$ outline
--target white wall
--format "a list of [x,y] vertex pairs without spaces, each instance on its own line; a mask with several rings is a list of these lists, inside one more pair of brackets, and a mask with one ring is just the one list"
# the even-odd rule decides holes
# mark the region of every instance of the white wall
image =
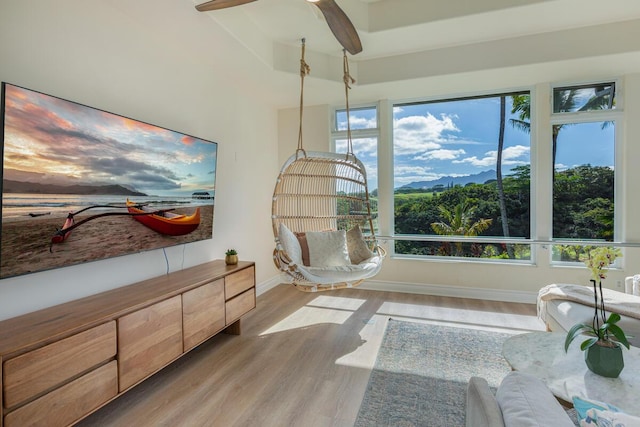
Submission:
[[[31,0],[27,2],[5,1],[0,2],[0,80],[8,82],[214,141],[219,143],[214,235],[212,240],[166,249],[171,271],[223,257],[225,248],[234,247],[239,251],[240,259],[256,261],[258,283],[271,278],[276,274],[270,257],[273,247],[270,225],[270,200],[278,167],[277,148],[277,112],[269,103],[266,89],[251,86],[243,70],[255,69],[263,66],[204,14],[196,12],[190,0],[119,0],[92,2],[81,0]],[[159,250],[7,279],[0,280],[0,319],[6,318],[166,273],[165,255]]]

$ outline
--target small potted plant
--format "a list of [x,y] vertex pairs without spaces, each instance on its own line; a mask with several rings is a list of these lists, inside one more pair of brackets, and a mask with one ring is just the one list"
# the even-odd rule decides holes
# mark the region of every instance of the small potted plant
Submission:
[[620,250],[607,247],[600,247],[590,251],[584,262],[591,271],[595,305],[593,319],[591,324],[581,323],[574,325],[568,333],[565,342],[565,351],[567,351],[571,342],[582,332],[589,337],[581,343],[580,347],[585,353],[585,362],[591,371],[602,376],[613,378],[618,377],[624,366],[621,344],[629,349],[630,345],[624,332],[617,324],[621,318],[618,313],[611,313],[607,319],[605,311],[601,280],[606,278],[607,269],[617,258],[622,256]]
[[225,253],[225,263],[228,265],[236,265],[238,262],[238,258],[237,251],[234,249],[228,249]]

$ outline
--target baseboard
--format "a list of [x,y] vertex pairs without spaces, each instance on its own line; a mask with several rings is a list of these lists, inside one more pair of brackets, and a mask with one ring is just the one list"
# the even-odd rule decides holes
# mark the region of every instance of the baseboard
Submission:
[[476,288],[446,285],[438,285],[419,283],[409,283],[393,282],[374,280],[367,280],[358,288],[379,291],[397,292],[430,295],[499,301],[535,304],[537,297],[537,292]]
[[[474,288],[458,286],[425,284],[423,283],[410,283],[394,282],[375,280],[366,280],[359,287],[360,289],[417,294],[464,298],[521,303],[536,304],[537,292],[509,290]],[[257,295],[260,295],[283,283],[290,283],[289,277],[282,273],[256,286]]]
[[256,285],[256,295],[258,296],[263,294],[277,286],[284,283],[289,283],[285,274],[279,274],[266,281],[260,283]]

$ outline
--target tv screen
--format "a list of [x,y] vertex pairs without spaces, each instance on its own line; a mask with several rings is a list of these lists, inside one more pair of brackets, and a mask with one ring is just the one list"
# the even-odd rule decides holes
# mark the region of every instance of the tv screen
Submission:
[[213,238],[217,144],[212,142],[7,83],[2,83],[2,203],[0,279],[45,270]]

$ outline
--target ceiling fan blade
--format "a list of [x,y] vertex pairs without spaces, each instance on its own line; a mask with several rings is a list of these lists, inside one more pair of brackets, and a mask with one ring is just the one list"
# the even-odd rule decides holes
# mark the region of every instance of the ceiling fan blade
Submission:
[[362,47],[360,39],[355,28],[350,20],[343,10],[336,4],[334,0],[317,0],[319,1],[308,0],[315,4],[320,10],[324,16],[329,27],[340,44],[350,53],[354,55],[362,51]]
[[252,2],[257,0],[213,0],[197,5],[196,8],[199,11],[206,11],[217,10],[241,5]]

